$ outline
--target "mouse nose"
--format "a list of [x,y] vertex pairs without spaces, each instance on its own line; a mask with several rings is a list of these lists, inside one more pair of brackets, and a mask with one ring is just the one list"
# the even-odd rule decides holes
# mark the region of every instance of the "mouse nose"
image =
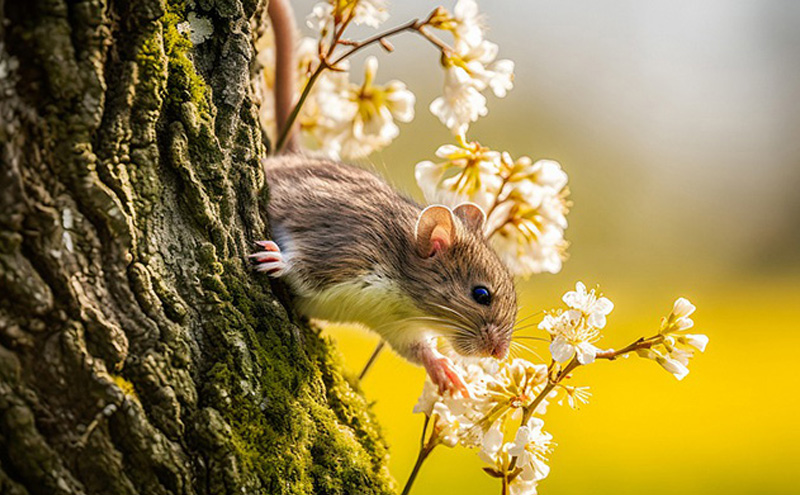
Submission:
[[509,343],[502,341],[496,341],[493,346],[491,351],[491,355],[495,358],[500,359],[504,359],[508,353]]
[[509,335],[505,332],[496,324],[488,324],[483,328],[481,338],[481,349],[484,356],[490,356],[499,359],[503,359],[507,356],[510,345]]

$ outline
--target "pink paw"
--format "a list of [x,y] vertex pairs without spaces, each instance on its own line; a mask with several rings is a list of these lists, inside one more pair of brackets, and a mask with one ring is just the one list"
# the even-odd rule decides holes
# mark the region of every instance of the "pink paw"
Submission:
[[444,356],[439,356],[428,359],[424,363],[427,372],[432,381],[438,387],[440,395],[448,392],[453,395],[460,395],[464,397],[470,397],[470,392],[468,386],[455,368],[451,360]]
[[279,247],[275,242],[266,240],[267,241],[256,241],[255,244],[264,250],[248,255],[253,263],[255,271],[265,272],[269,275],[275,277],[280,277],[285,273],[287,266]]

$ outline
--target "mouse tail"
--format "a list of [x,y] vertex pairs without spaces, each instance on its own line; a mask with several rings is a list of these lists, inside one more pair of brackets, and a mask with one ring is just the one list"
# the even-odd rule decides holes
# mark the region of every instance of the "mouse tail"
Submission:
[[[269,0],[268,13],[274,34],[276,55],[274,98],[277,133],[278,137],[284,132],[290,114],[295,103],[296,95],[295,78],[296,64],[296,23],[294,13],[289,0]],[[298,148],[296,125],[295,123],[289,131],[284,150],[294,153]]]

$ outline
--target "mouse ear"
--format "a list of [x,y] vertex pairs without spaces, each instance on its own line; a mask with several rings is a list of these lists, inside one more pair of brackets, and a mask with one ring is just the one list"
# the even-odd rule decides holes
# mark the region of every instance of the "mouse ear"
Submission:
[[453,214],[449,208],[439,205],[431,205],[424,209],[420,214],[415,229],[415,237],[418,253],[424,257],[430,257],[440,251],[448,248],[452,245],[455,235],[455,228]]
[[453,214],[458,217],[468,230],[478,234],[482,234],[483,229],[486,219],[486,215],[482,208],[474,203],[466,202],[461,204],[460,204],[453,210]]

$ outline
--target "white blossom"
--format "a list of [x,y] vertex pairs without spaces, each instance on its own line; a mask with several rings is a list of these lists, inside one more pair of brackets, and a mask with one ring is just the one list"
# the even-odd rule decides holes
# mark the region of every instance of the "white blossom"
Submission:
[[501,172],[505,185],[497,194],[487,222],[487,232],[493,233],[491,241],[498,254],[514,273],[524,277],[534,273],[546,272],[557,273],[561,269],[567,244],[564,238],[564,232],[567,227],[566,215],[568,207],[565,197],[567,177],[557,162],[550,160],[541,160],[534,162],[528,157],[524,156],[514,160],[507,153],[503,153]]
[[500,422],[495,422],[486,432],[482,437],[481,448],[479,455],[483,461],[492,464],[496,464],[498,459],[498,455],[504,447],[504,433],[500,427]]
[[321,2],[314,5],[310,14],[306,18],[306,25],[310,28],[316,31],[322,32],[331,25],[333,24],[333,18],[334,6],[328,2]]
[[459,443],[473,425],[473,424],[466,415],[454,413],[444,402],[437,402],[433,408],[435,434],[440,438],[443,444],[449,447],[452,447]]
[[[259,110],[261,125],[272,139],[277,139],[276,132],[274,98],[275,72],[275,51],[274,40],[271,29],[266,36],[260,37],[256,44],[257,53],[256,58],[261,66],[260,77],[254,81],[254,85],[260,89],[261,99]],[[339,82],[344,74],[338,72],[334,73],[326,71],[320,75],[315,86],[306,102],[301,108],[298,120],[304,134],[310,135],[315,133],[322,117],[319,111],[319,100],[328,97],[325,91],[319,88],[331,87]],[[316,40],[306,37],[299,39],[296,46],[296,63],[294,85],[299,88],[304,88],[311,72],[315,70],[319,63]],[[344,70],[349,67],[346,62],[341,66]]]
[[666,334],[673,332],[686,330],[694,326],[694,322],[689,316],[693,314],[696,308],[691,302],[686,299],[681,297],[675,301],[672,312],[667,318],[662,326],[661,334]]
[[349,20],[358,25],[367,25],[376,29],[389,18],[388,2],[384,0],[331,0],[326,2],[321,2],[314,5],[311,14],[305,19],[308,27],[320,32],[326,32],[336,23],[343,23]]
[[422,413],[427,416],[431,416],[434,406],[439,400],[441,396],[439,395],[437,387],[430,380],[426,380],[423,387],[423,391],[418,399],[417,403],[413,409],[413,413]]
[[[397,137],[399,130],[396,122],[410,122],[414,117],[415,97],[401,81],[393,80],[383,85],[374,84],[378,63],[376,57],[369,57],[365,62],[364,82],[360,85],[350,82],[348,74],[349,64],[345,61],[339,64],[339,71],[322,71],[302,107],[298,119],[301,133],[326,154],[334,158],[360,158],[385,147]],[[275,136],[274,98],[271,93],[274,89],[274,45],[270,37],[264,37],[264,41],[259,40],[258,59],[264,67],[264,76],[258,85],[263,88],[262,102],[260,110],[261,121],[270,136]],[[302,38],[298,45],[296,83],[302,89],[319,64],[316,42],[310,38]]]
[[472,82],[472,78],[462,67],[452,66],[445,69],[445,82],[443,90],[443,95],[433,100],[429,107],[431,113],[438,117],[443,124],[455,134],[461,134],[465,133],[469,124],[488,114],[487,101],[480,91]]
[[485,29],[483,20],[483,16],[479,12],[477,3],[473,0],[459,0],[454,7],[453,12],[453,32],[457,39],[471,45],[477,45],[482,41]]
[[674,375],[680,381],[690,373],[686,363],[680,361],[655,349],[642,349],[636,352],[641,357],[655,361],[670,373]]
[[510,495],[537,495],[537,489],[538,481],[534,480],[525,480],[518,476],[509,485]]
[[562,363],[569,361],[575,356],[580,364],[585,365],[593,362],[599,349],[592,344],[600,337],[600,331],[606,324],[606,317],[613,308],[613,303],[605,297],[598,297],[594,290],[588,292],[583,282],[577,282],[575,291],[569,291],[563,297],[563,301],[570,309],[547,314],[539,325],[540,329],[546,330],[552,337],[550,351],[555,361]]
[[455,206],[465,201],[472,201],[485,209],[491,201],[492,192],[498,188],[502,180],[499,175],[500,167],[500,153],[491,150],[475,142],[468,142],[463,135],[457,137],[459,145],[443,145],[437,149],[436,156],[444,160],[437,163],[426,161],[418,163],[415,168],[415,176],[418,184],[428,202],[445,204],[449,206]]
[[[564,239],[563,231],[555,225],[537,221],[536,210],[527,207],[515,208],[513,204],[505,204],[497,208],[498,217],[510,213],[517,217],[498,227],[491,239],[492,244],[502,260],[514,274],[524,277],[537,273],[558,273],[562,268],[565,250],[568,244]],[[487,230],[491,233],[498,222],[487,222]]]
[[[481,448],[484,452],[482,457],[498,455],[503,436],[497,432],[507,419],[519,419],[523,408],[529,406],[543,390],[547,379],[547,366],[534,364],[518,358],[509,362],[486,359],[471,362],[453,357],[453,361],[471,392],[469,397],[440,394],[437,387],[427,380],[414,411],[428,415],[434,423],[434,434],[447,446],[459,445]],[[548,401],[544,397],[535,413],[543,414]]]
[[388,9],[388,2],[385,0],[359,0],[355,3],[353,22],[358,25],[363,24],[377,29],[381,24],[387,20],[389,16]]
[[481,91],[489,87],[497,97],[504,97],[513,87],[513,75],[514,63],[507,59],[495,61],[500,48],[496,44],[484,40],[477,44],[457,43],[451,63],[464,69],[470,79],[470,83]]
[[456,135],[465,133],[469,125],[488,113],[485,96],[481,93],[488,88],[498,97],[504,97],[513,87],[514,63],[508,59],[497,60],[498,46],[484,38],[485,29],[482,16],[479,12],[477,3],[473,0],[459,0],[455,6],[452,14],[441,8],[437,9],[428,21],[430,26],[452,32],[454,39],[453,47],[443,49],[441,61],[445,71],[443,94],[431,103],[430,110],[447,127]]
[[559,405],[563,405],[565,399],[570,408],[574,409],[578,409],[581,404],[587,404],[591,395],[589,391],[589,387],[561,386],[561,388],[564,392],[564,398],[558,401]]
[[701,334],[685,334],[681,335],[676,335],[675,339],[681,344],[692,347],[700,351],[700,352],[704,352],[709,341],[709,337],[705,335]]
[[332,156],[350,158],[360,158],[383,148],[392,142],[400,133],[395,121],[408,122],[413,121],[415,97],[402,82],[394,80],[384,85],[378,85],[374,83],[379,61],[374,57],[368,57],[364,64],[365,70],[364,82],[360,85],[344,81],[339,86],[326,91],[320,103],[322,116],[322,129],[325,134],[324,139],[320,139],[322,150]]
[[482,207],[488,214],[485,230],[498,255],[514,274],[525,276],[535,273],[560,271],[567,244],[563,236],[567,225],[566,214],[568,206],[565,200],[567,177],[557,162],[550,160],[533,161],[523,156],[515,161],[508,154],[494,151],[475,142],[468,142],[464,134],[457,137],[458,145],[447,145],[440,147],[436,154],[446,160],[439,162],[425,161],[417,164],[415,173],[417,181],[427,201],[454,206],[465,201],[471,201]]
[[518,466],[522,467],[521,477],[526,480],[540,481],[548,476],[550,469],[546,463],[547,455],[551,449],[552,435],[543,431],[544,422],[540,418],[532,417],[527,424],[518,429],[513,443],[509,446],[508,451],[510,455],[518,457]]
[[556,323],[552,328],[553,339],[550,345],[550,353],[557,362],[562,363],[569,361],[573,356],[577,356],[578,362],[582,364],[589,364],[593,363],[599,349],[591,343],[599,337],[597,328],[589,326],[584,322],[577,311],[565,311],[557,318]]
[[678,318],[688,317],[695,312],[696,306],[691,303],[688,299],[681,297],[676,300],[674,304],[672,313]]
[[488,86],[497,97],[504,97],[513,86],[513,62],[509,60],[495,61],[498,50],[498,46],[486,40],[473,45],[459,41],[452,52],[446,52],[443,61],[445,72],[443,95],[435,99],[430,106],[430,111],[439,118],[441,122],[455,134],[463,134],[471,123],[488,113],[486,98],[482,93]]
[[604,328],[606,324],[606,317],[613,309],[613,304],[608,298],[602,297],[598,297],[594,289],[587,291],[586,286],[581,282],[577,282],[575,291],[567,292],[563,297],[564,303],[571,308],[578,310],[586,317],[587,324],[593,327],[600,329]]
[[492,75],[488,80],[489,87],[496,96],[502,98],[506,96],[509,91],[513,89],[514,70],[515,66],[513,61],[507,59],[503,59],[495,62],[487,68]]

